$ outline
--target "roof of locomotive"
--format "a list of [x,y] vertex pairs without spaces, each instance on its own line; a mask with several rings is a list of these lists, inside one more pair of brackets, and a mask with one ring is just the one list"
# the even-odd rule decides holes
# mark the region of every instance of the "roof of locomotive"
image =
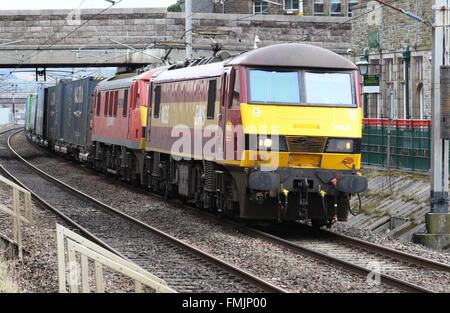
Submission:
[[219,76],[223,74],[226,66],[238,65],[270,67],[320,68],[325,69],[352,70],[358,69],[354,63],[339,55],[329,50],[312,45],[293,43],[288,44],[277,44],[249,51],[230,59],[221,62],[170,70],[163,71],[153,76],[156,83],[193,79],[198,79]]
[[153,77],[155,82],[156,83],[182,80],[193,79],[198,79],[219,76],[224,73],[224,62],[218,62],[216,63],[211,63],[209,64],[183,68],[163,71]]
[[316,68],[332,69],[351,70],[357,69],[354,63],[339,55],[329,50],[312,45],[296,43],[287,43],[283,44],[277,44],[264,47],[246,52],[232,59],[225,64],[230,65],[263,66],[280,67]]
[[102,82],[97,85],[97,89],[100,91],[110,90],[115,89],[128,88],[131,86],[132,82],[137,76],[133,76],[119,79],[111,79],[111,78]]
[[154,68],[144,72],[140,74],[133,73],[129,73],[121,74],[114,76],[98,84],[98,90],[101,91],[112,90],[116,89],[129,88],[134,80],[150,80],[154,74],[162,71],[167,67],[157,67],[159,68]]

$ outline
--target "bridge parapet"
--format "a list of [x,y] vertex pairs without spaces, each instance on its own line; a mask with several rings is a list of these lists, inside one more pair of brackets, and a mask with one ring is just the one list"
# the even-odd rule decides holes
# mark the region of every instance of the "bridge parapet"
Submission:
[[[185,32],[184,13],[168,13],[165,9],[151,8],[113,8],[99,15],[102,9],[84,9],[79,11],[61,10],[42,10],[0,11],[0,30],[2,37],[0,44],[0,67],[14,67],[20,64],[25,67],[103,66],[133,65],[137,66],[161,62],[157,58],[162,58],[170,48],[174,48],[170,58],[175,60],[183,57],[184,44],[182,38]],[[346,17],[309,17],[270,15],[260,16],[228,14],[214,14],[198,13],[193,16],[193,36],[194,56],[211,56],[211,44],[213,40],[223,44],[223,48],[233,53],[240,52],[253,48],[255,36],[259,37],[261,46],[284,42],[307,42],[333,50],[339,53],[344,53],[351,43],[351,24],[341,24]]]

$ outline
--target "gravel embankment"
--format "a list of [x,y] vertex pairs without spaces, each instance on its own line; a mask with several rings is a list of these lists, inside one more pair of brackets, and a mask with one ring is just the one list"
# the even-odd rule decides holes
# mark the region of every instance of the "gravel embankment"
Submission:
[[98,175],[88,172],[77,165],[68,163],[52,156],[45,156],[41,150],[30,145],[22,134],[14,140],[14,145],[22,155],[47,172],[112,206],[193,245],[207,252],[243,268],[279,286],[295,292],[391,292],[396,291],[385,286],[369,286],[364,278],[305,256],[296,254],[262,240],[250,237],[241,233],[234,227],[213,221],[205,217],[201,217],[185,209],[130,189]]

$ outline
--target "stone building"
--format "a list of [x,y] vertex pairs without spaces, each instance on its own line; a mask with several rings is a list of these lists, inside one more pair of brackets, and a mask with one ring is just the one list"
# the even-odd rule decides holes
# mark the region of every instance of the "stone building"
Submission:
[[262,14],[277,15],[281,14],[286,15],[327,16],[351,16],[353,7],[359,3],[359,0],[273,0],[269,1],[251,0],[192,0],[193,12],[201,12],[243,14]]
[[[416,21],[399,12],[373,1],[364,1],[353,9],[354,17],[361,15],[361,18],[354,19],[352,23],[352,47],[356,61],[364,48],[368,48],[370,65],[369,74],[380,74],[380,94],[368,94],[365,106],[364,117],[379,118],[388,117],[388,104],[391,97],[392,99],[391,117],[398,119],[428,119],[431,114],[431,61],[432,31],[430,26]],[[392,3],[392,4],[419,16],[431,22],[432,0],[399,0]],[[407,48],[410,52],[410,57],[403,53]]]

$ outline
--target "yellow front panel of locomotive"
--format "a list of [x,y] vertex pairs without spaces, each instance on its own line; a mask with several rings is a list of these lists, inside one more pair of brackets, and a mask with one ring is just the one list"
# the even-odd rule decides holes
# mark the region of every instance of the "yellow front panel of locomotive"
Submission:
[[241,104],[240,108],[242,119],[242,123],[247,134],[269,134],[292,135],[333,137],[354,138],[362,138],[362,112],[360,108],[343,108],[321,107],[305,106],[283,105],[284,106],[271,105]]
[[[356,170],[360,169],[361,161],[361,155],[359,154],[318,153],[301,153],[279,152],[262,152],[246,150],[242,152],[241,160],[229,161],[228,160],[221,162],[227,165],[231,165],[245,167],[256,167],[279,168],[317,168],[335,170],[352,170],[354,165]],[[352,160],[351,164],[348,160]]]
[[[362,138],[362,112],[360,108],[343,108],[292,106],[259,105],[253,104],[241,104],[240,108],[243,126],[246,134],[263,134],[301,136],[336,137],[349,138]],[[224,161],[225,164],[246,167],[261,166],[271,167],[316,168],[342,170],[349,170],[353,167],[360,169],[361,158],[360,154],[314,153],[304,153],[282,152],[259,153],[255,151],[242,151],[241,161]],[[352,160],[352,164],[347,164],[348,160]]]

